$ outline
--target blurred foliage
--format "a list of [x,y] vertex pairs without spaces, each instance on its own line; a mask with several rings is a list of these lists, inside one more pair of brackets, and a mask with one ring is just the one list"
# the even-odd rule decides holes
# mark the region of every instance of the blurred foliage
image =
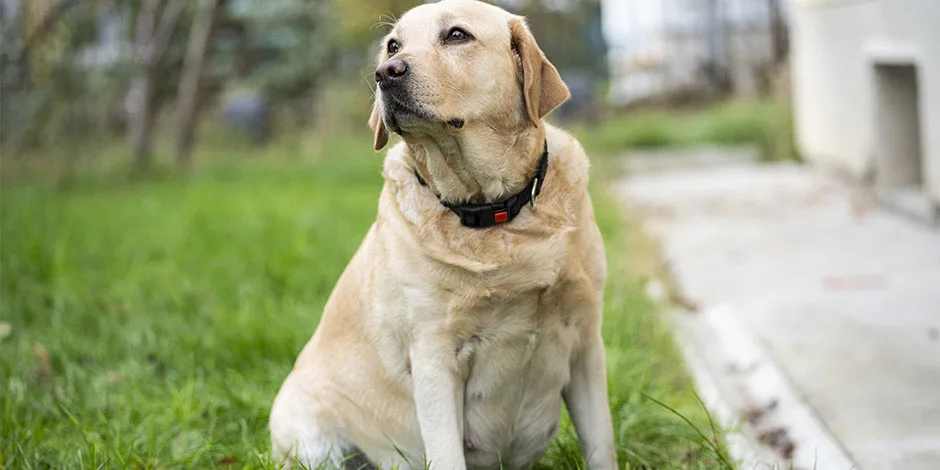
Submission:
[[[344,41],[355,47],[367,47],[374,42],[389,29],[390,25],[407,10],[422,3],[420,0],[338,0],[336,4]],[[370,50],[370,60],[377,51]]]
[[257,89],[273,102],[281,103],[306,95],[316,86],[324,72],[334,69],[338,31],[331,5],[325,1],[286,1],[264,2],[237,0],[230,0],[216,44],[214,60],[222,66],[216,73],[223,79],[242,80],[249,86]]
[[[5,12],[2,23],[4,46],[1,50],[3,99],[0,103],[0,142],[4,155],[38,152],[53,142],[100,138],[105,133],[122,133],[127,116],[125,103],[136,58],[133,44],[141,0],[89,1],[61,0],[43,8],[39,2],[24,2],[16,15]],[[334,80],[359,74],[371,55],[360,45],[353,46],[350,37],[363,38],[373,32],[367,26],[354,31],[343,25],[336,5],[366,18],[362,12],[375,10],[364,7],[351,10],[341,1],[319,0],[279,0],[273,1],[223,0],[203,78],[201,102],[212,106],[226,90],[250,88],[262,94],[274,108],[284,104],[304,126],[312,124],[315,91],[323,82],[324,75]],[[188,33],[198,2],[188,2],[161,62],[154,98],[156,110],[175,99]]]
[[601,79],[607,75],[606,60],[607,47],[602,33],[600,0],[513,0],[500,2],[513,12],[527,17],[530,27],[537,38],[540,46],[556,67],[563,72],[585,74],[597,80]]
[[[250,89],[264,96],[272,109],[289,110],[291,117],[279,120],[296,128],[336,125],[316,118],[327,115],[339,122],[361,122],[362,113],[367,113],[371,71],[376,51],[374,43],[402,13],[423,2],[418,0],[222,0],[203,78],[199,103],[213,108],[225,100],[227,91]],[[50,142],[99,140],[104,133],[121,134],[127,124],[127,97],[135,67],[135,33],[144,0],[59,0],[52,2],[21,2],[16,16],[5,10],[2,19],[4,48],[0,49],[4,98],[0,104],[0,147],[5,155],[41,152]],[[605,50],[600,30],[599,0],[534,1],[530,0],[496,0],[497,4],[528,17],[547,54],[564,71],[603,80]],[[189,1],[160,62],[153,98],[155,114],[175,100],[190,26],[199,2]]]
[[108,91],[109,83],[122,70],[84,70],[79,63],[79,50],[97,36],[97,2],[64,1],[59,2],[43,16],[39,16],[38,2],[25,2],[19,17],[7,20],[3,25],[3,46],[0,50],[0,85],[3,95],[0,105],[0,143],[15,145],[16,149],[3,146],[4,151],[36,146],[43,141],[67,139],[101,130],[99,125],[105,122],[103,110],[95,104],[96,99]]
[[594,128],[580,132],[582,142],[588,150],[600,153],[620,152],[632,148],[647,148],[694,145],[700,144],[737,145],[752,145],[758,148],[762,157],[767,160],[799,160],[794,139],[791,104],[788,99],[770,99],[766,100],[731,101],[692,108],[668,109],[656,108],[631,110],[611,117]]

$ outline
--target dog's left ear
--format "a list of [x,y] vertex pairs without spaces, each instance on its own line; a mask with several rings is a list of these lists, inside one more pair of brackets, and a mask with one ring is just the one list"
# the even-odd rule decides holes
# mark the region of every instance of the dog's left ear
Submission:
[[382,115],[381,106],[377,98],[373,104],[372,111],[368,123],[374,134],[374,150],[379,151],[387,144],[389,136]]
[[513,51],[518,54],[522,65],[523,93],[525,103],[530,120],[538,127],[542,118],[560,105],[570,97],[570,93],[554,65],[547,59],[526,25],[523,18],[513,18],[509,24]]

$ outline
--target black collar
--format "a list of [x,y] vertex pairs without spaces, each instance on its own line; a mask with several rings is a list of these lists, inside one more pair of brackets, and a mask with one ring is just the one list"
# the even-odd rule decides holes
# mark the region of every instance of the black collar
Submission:
[[[485,204],[451,204],[441,200],[442,204],[459,216],[462,225],[474,228],[483,228],[512,221],[521,211],[528,202],[534,207],[546,175],[548,159],[547,141],[546,140],[543,152],[539,160],[535,176],[530,181],[522,191],[502,201]],[[415,169],[415,175],[422,186],[427,186],[426,182]],[[440,194],[436,195],[440,201]]]

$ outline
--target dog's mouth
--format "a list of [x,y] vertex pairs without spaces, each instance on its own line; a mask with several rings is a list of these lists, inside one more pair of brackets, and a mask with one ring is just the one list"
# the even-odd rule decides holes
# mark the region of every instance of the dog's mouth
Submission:
[[410,96],[410,94],[396,91],[383,92],[383,104],[384,118],[389,129],[397,134],[401,135],[403,127],[407,128],[412,126],[419,125],[439,120],[432,113]]
[[384,118],[386,125],[392,132],[401,135],[403,130],[411,127],[422,126],[434,123],[445,123],[455,129],[464,128],[465,120],[460,118],[447,119],[440,117],[416,100],[409,93],[395,92],[383,92],[383,104]]

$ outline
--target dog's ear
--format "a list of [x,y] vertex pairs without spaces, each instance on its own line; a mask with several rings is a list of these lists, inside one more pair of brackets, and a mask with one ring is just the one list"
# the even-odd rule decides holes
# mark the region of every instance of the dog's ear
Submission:
[[523,18],[513,18],[509,24],[513,51],[519,56],[521,62],[523,86],[523,94],[528,115],[535,125],[539,126],[542,118],[560,105],[570,97],[570,93],[554,65],[548,61],[526,24]]
[[377,98],[373,105],[371,114],[368,123],[374,134],[374,150],[377,151],[381,150],[388,142],[388,133],[382,115],[381,105]]

